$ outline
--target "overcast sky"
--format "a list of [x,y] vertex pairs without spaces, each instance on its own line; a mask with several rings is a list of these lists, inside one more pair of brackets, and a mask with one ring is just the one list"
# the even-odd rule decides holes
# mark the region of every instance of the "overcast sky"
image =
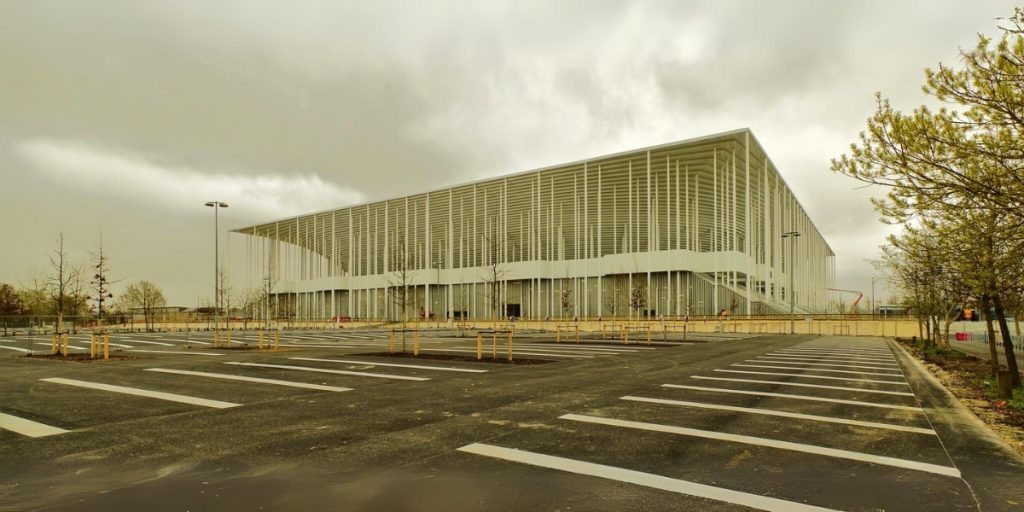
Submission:
[[[1000,1],[940,2],[847,1],[763,2],[411,2],[406,5],[379,2],[137,1],[0,1],[0,282],[23,284],[42,271],[61,231],[75,261],[86,264],[102,236],[120,285],[146,278],[165,288],[170,304],[189,305],[212,294],[212,212],[202,204],[214,198],[232,204],[220,217],[225,230],[305,212],[417,192],[429,188],[744,127],[751,127],[838,256],[839,287],[869,291],[872,259],[889,228],[879,223],[867,198],[874,192],[829,171],[829,162],[853,142],[873,109],[873,93],[879,90],[903,110],[922,103],[923,68],[956,61],[956,48],[973,46],[979,33],[995,34],[995,18],[1011,14],[1013,3]],[[232,259],[244,265],[244,238],[229,243]]]

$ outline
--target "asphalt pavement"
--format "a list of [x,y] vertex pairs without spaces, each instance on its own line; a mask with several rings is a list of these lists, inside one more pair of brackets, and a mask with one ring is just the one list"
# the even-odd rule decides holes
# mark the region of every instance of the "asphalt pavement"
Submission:
[[[476,340],[429,332],[420,339],[421,358],[384,356],[391,343],[386,332],[286,333],[279,351],[249,351],[256,335],[234,335],[232,347],[215,349],[206,335],[138,334],[116,338],[121,361],[75,363],[24,357],[23,350],[47,350],[49,339],[0,339],[0,431],[0,510],[703,510],[1018,510],[1024,503],[1024,463],[891,341],[875,338],[792,336],[715,336],[634,343],[590,338],[557,344],[549,335],[522,335],[514,339],[514,357],[547,363],[515,365],[475,361]],[[501,361],[505,347],[487,345]]]

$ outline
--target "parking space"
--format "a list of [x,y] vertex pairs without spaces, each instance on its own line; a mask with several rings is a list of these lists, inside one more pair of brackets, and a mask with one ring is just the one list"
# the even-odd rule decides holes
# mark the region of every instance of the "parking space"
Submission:
[[[162,492],[154,482],[171,482],[191,491],[169,500],[176,508],[190,508],[207,482],[217,482],[223,493],[238,491],[237,477],[274,486],[282,478],[290,482],[273,502],[247,504],[275,508],[445,509],[458,510],[586,509],[821,510],[978,509],[978,502],[948,446],[948,423],[936,422],[936,410],[921,398],[915,370],[882,339],[762,337],[642,344],[586,340],[556,343],[550,336],[532,335],[516,341],[516,356],[547,360],[550,364],[498,364],[475,361],[476,339],[424,335],[420,358],[388,356],[389,335],[341,342],[334,333],[282,338],[281,351],[213,348],[183,334],[133,335],[123,361],[76,363],[0,355],[0,370],[10,377],[0,382],[0,457],[13,462],[5,475],[18,485],[0,492],[0,505],[86,509],[126,507],[121,494],[102,492],[114,477],[128,493]],[[81,473],[96,456],[115,463],[104,476]],[[254,345],[246,333],[232,340]],[[74,487],[60,483],[76,474]],[[261,468],[256,478],[247,468]]]
[[[700,373],[683,372],[671,382],[650,385],[602,406],[560,415],[551,432],[516,432],[493,443],[472,443],[460,448],[462,452],[502,463],[533,467],[542,477],[558,471],[629,484],[682,495],[682,508],[705,508],[708,501],[766,510],[883,510],[920,509],[919,494],[924,488],[944,510],[977,509],[976,501],[944,448],[923,407],[909,389],[900,364],[885,342],[813,341],[758,355]],[[743,375],[720,376],[739,367]],[[818,377],[827,377],[834,382],[823,385]],[[507,508],[497,502],[493,509]]]

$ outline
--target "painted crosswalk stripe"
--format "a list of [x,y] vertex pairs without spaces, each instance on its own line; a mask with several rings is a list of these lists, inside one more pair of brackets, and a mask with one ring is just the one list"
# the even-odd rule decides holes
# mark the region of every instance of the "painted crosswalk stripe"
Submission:
[[857,461],[920,471],[957,478],[961,476],[960,471],[954,467],[933,464],[910,460],[806,444],[742,435],[694,429],[683,427],[574,414],[567,414],[559,417],[567,420],[667,433],[767,447]]
[[633,484],[646,487],[773,512],[835,512],[830,509],[764,496],[757,495],[669,477],[617,467],[481,443],[474,443],[458,448],[462,452],[539,467]]
[[[529,355],[551,357],[578,358],[593,358],[596,356],[590,355],[576,354],[554,353],[529,352],[525,351],[514,350],[513,355]],[[432,348],[421,348],[421,352],[446,352],[469,353],[476,353],[476,349],[452,349]],[[491,347],[485,346],[483,352],[486,356],[491,353]],[[504,354],[503,348],[499,346],[499,355]]]
[[622,400],[663,404],[735,412],[808,420],[848,425],[892,430],[933,435],[938,435],[931,429],[885,423],[856,420],[826,416],[812,415],[769,409],[741,407],[665,399],[631,396],[622,396]]
[[924,412],[920,407],[869,402],[853,400],[836,399],[804,395],[788,394],[770,392],[739,390],[724,388],[719,388],[670,384],[662,384],[663,387],[678,389],[685,389],[701,391],[738,394],[793,399],[799,400],[816,401],[842,404],[903,410],[915,412]]
[[297,388],[337,392],[351,391],[352,388],[341,387],[307,383],[253,377],[209,372],[202,372],[172,369],[162,368],[146,368],[147,371],[211,378],[269,384]]
[[424,377],[416,377],[355,371],[337,370],[299,366],[240,362],[225,362],[224,364],[282,369],[346,375],[402,380],[419,381],[426,381],[431,379]]
[[812,375],[797,373],[792,373],[772,372],[741,370],[719,369],[715,369],[716,372],[724,372],[761,375],[786,376],[793,377],[819,379],[835,380],[859,382],[900,385],[903,386],[909,386],[909,384],[903,381],[872,379],[863,379],[843,377]]
[[62,378],[42,378],[41,381],[99,390],[158,399],[188,404],[221,409],[240,406],[241,404],[195,397],[171,393],[114,385]]
[[335,363],[356,364],[375,366],[382,366],[434,370],[473,373],[484,373],[489,371],[484,369],[473,369],[461,368],[443,367],[423,365],[400,364],[394,363],[382,363],[370,361],[332,359],[296,357],[291,357],[292,360],[314,361]]
[[174,346],[174,344],[170,343],[159,342],[153,341],[149,341],[134,339],[124,339],[124,341],[128,341],[134,343],[140,343],[157,345],[166,346]]
[[70,431],[4,413],[0,413],[0,429],[7,430],[22,435],[35,438],[66,433]]
[[883,370],[896,372],[900,372],[899,368],[861,365],[831,363],[787,360],[783,359],[770,359],[769,356],[761,356],[755,359],[750,359],[746,362],[752,362],[774,364],[783,364],[816,367],[847,368],[855,368],[879,370]]
[[212,352],[202,351],[203,352],[195,351],[183,351],[161,350],[131,349],[130,352],[145,353],[168,354],[190,355],[209,356],[221,356],[228,355],[225,353]]
[[760,357],[767,357],[794,360],[816,361],[827,362],[851,362],[892,366],[899,366],[892,357],[886,359],[880,358],[840,357],[830,357],[803,355],[795,355],[784,353],[777,353],[772,353],[764,354]]
[[730,366],[775,369],[793,370],[806,371],[852,374],[865,375],[900,377],[900,373],[885,373],[860,371],[825,369],[813,368],[806,368],[787,366],[759,365],[754,364],[735,363]]
[[870,393],[914,397],[914,393],[883,390],[879,390],[838,386],[832,386],[813,384],[791,382],[748,379],[742,379],[702,376],[690,376],[694,379],[722,381],[727,382],[742,382],[778,385],[813,388]]

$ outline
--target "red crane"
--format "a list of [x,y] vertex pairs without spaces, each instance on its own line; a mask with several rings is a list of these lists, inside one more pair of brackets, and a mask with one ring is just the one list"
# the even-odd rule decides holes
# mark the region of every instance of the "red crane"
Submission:
[[827,290],[840,292],[844,292],[853,294],[857,294],[857,297],[851,305],[849,309],[851,313],[856,312],[857,305],[862,299],[864,294],[860,291],[841,289],[827,288]]

